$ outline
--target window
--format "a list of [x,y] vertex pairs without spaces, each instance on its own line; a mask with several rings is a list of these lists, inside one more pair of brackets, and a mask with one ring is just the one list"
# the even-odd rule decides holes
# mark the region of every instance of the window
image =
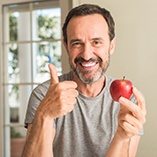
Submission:
[[0,95],[3,97],[1,107],[3,107],[3,115],[4,123],[3,121],[4,143],[4,156],[6,157],[13,156],[11,157],[20,156],[22,151],[26,133],[26,129],[24,129],[24,120],[28,102],[29,97],[32,90],[40,83],[50,78],[49,77],[48,63],[51,63],[55,65],[57,69],[59,76],[62,72],[62,66],[61,61],[63,57],[62,53],[61,34],[61,19],[62,15],[61,13],[69,11],[62,10],[62,4],[67,10],[69,3],[64,2],[64,6],[59,0],[55,0],[33,1],[26,0],[25,2],[19,3],[15,3],[14,4],[12,0],[11,3],[2,5],[2,49],[1,54],[2,58],[1,69],[3,75],[0,80],[1,80],[1,88],[4,93]]

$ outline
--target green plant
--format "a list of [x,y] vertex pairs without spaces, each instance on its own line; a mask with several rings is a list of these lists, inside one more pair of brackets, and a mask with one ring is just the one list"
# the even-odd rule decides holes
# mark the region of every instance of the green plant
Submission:
[[11,138],[21,138],[22,137],[21,133],[15,131],[15,130],[12,126],[10,129],[11,134]]

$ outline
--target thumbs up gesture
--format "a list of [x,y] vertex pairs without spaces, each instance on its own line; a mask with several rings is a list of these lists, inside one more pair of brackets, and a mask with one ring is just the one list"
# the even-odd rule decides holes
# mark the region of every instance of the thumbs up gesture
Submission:
[[73,81],[67,81],[59,82],[57,73],[55,65],[49,64],[50,75],[51,79],[50,86],[47,92],[47,93],[39,106],[40,111],[44,116],[48,116],[54,118],[60,117],[65,115],[70,112],[74,109],[74,105],[76,102],[76,98],[78,95],[78,91],[76,90],[77,86],[77,84]]

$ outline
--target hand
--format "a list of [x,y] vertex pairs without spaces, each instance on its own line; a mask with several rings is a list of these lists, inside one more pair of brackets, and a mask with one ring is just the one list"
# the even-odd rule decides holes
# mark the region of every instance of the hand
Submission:
[[143,126],[143,125],[146,121],[146,110],[144,97],[141,94],[134,86],[133,89],[133,93],[137,101],[137,104],[135,104],[129,100],[125,98],[121,97],[119,100],[120,104],[120,109],[118,117],[118,127],[117,134],[118,134],[120,138],[125,139],[129,139],[135,135],[137,135],[140,129],[141,130]]
[[43,100],[39,106],[38,111],[43,114],[42,115],[46,116],[50,116],[52,118],[56,118],[65,115],[70,112],[74,109],[74,105],[76,102],[76,98],[78,95],[78,91],[74,88],[77,88],[77,84],[73,81],[67,81],[59,82],[57,72],[55,66],[51,64],[49,64],[49,67],[51,79],[50,86],[46,95]]

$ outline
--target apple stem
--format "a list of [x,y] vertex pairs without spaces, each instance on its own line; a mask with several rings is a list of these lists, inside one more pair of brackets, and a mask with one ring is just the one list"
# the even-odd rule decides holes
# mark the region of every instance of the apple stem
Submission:
[[123,80],[125,80],[125,76],[123,76]]

